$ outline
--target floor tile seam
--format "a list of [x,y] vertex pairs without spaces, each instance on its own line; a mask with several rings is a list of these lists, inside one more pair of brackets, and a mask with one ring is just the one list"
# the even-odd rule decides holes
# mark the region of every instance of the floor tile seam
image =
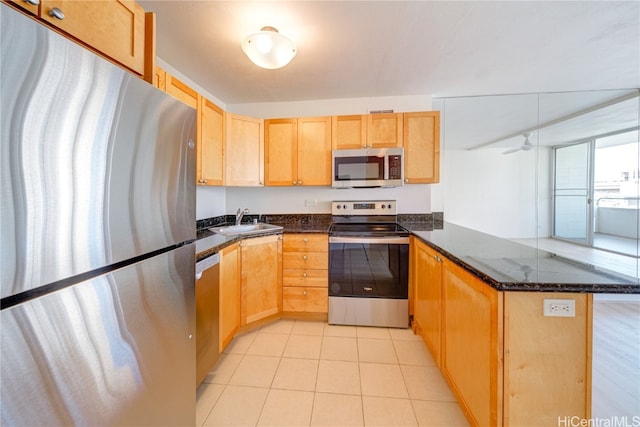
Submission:
[[[404,387],[404,391],[406,392],[407,396],[407,398],[410,398],[409,388],[408,388],[404,375],[400,366],[401,365],[388,363],[368,362],[363,362],[361,363],[372,364],[390,366],[398,366]],[[360,375],[361,388],[362,390],[362,375]],[[365,396],[364,391],[362,391],[362,395]],[[376,396],[379,397],[387,397],[385,396]],[[360,362],[359,365],[361,364]]]
[[[207,420],[211,415],[214,409],[220,400],[221,397],[224,393],[226,389],[227,385],[225,384],[226,385],[221,385],[223,386],[223,390],[222,390],[208,410],[207,414],[204,418],[202,423],[199,427],[205,426]],[[221,384],[216,384],[219,385]]]

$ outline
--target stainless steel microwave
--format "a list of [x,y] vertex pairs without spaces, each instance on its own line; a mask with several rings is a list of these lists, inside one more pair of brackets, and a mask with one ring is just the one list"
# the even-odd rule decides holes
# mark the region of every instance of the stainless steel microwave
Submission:
[[403,185],[404,175],[404,169],[403,148],[384,148],[376,149],[332,150],[332,187],[338,188],[396,187]]

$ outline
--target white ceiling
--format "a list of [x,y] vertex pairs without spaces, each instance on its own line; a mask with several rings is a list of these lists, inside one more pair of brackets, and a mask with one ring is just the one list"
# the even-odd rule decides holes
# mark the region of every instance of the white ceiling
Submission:
[[[178,70],[227,105],[248,103],[431,94],[435,98],[483,95],[640,88],[640,1],[247,1],[140,1],[142,7],[157,14],[157,56]],[[241,39],[267,25],[273,26],[296,42],[298,53],[289,65],[280,70],[263,70],[251,63],[241,50]],[[514,118],[503,135],[526,128],[527,120],[521,123]],[[564,106],[558,113],[566,114],[584,107],[584,99],[575,106]],[[492,140],[489,136],[480,141],[460,143],[468,147]]]

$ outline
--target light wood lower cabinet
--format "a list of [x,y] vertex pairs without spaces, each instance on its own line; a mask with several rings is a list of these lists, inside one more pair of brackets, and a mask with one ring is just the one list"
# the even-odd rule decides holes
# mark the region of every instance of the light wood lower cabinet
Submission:
[[282,312],[282,235],[268,235],[244,240],[240,243],[241,249],[241,325],[245,325]]
[[[417,332],[421,335],[452,389],[470,424],[474,426],[543,426],[554,425],[573,416],[583,419],[591,418],[591,370],[592,294],[498,291],[421,241],[413,237],[411,251],[411,305]],[[576,317],[548,317],[543,315],[544,299],[569,299],[575,301]]]
[[443,351],[442,356],[442,370],[463,408],[472,425],[483,426],[495,426],[502,425],[502,323],[503,305],[502,294],[447,259],[443,260],[442,328]]
[[219,324],[219,329],[220,353],[227,346],[239,328],[240,324],[240,306],[241,298],[240,294],[241,286],[241,270],[239,245],[236,243],[221,250],[220,265],[219,272],[220,276],[219,287],[219,298],[220,304],[219,311],[220,315]]
[[301,313],[327,313],[328,307],[328,236],[324,234],[285,234],[283,246],[283,311]]
[[414,322],[417,330],[424,340],[438,366],[441,366],[441,347],[442,313],[441,309],[442,291],[442,265],[443,259],[442,255],[419,240],[412,238],[412,252],[411,257],[412,285]]

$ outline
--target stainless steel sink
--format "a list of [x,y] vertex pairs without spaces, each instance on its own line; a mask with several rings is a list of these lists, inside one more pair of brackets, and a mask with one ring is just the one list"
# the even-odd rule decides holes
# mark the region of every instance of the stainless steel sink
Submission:
[[284,227],[275,225],[263,223],[258,223],[256,224],[246,224],[225,226],[210,228],[210,230],[219,234],[226,235],[240,235],[255,234],[268,231],[275,231],[282,230]]

